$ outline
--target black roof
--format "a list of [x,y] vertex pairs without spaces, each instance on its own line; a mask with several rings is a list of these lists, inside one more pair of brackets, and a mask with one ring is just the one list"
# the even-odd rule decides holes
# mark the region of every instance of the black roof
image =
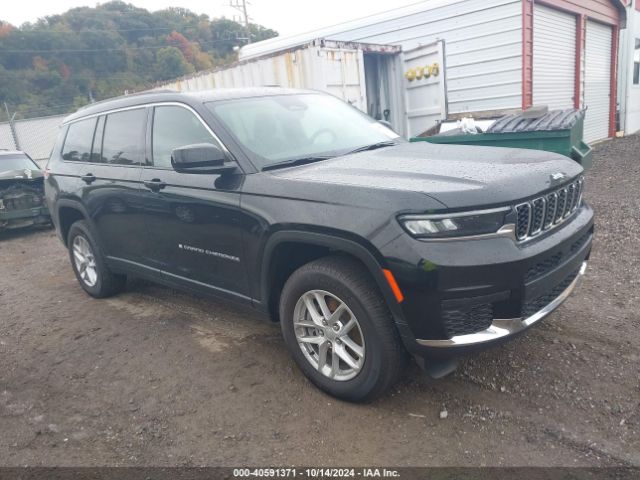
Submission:
[[172,90],[160,90],[144,92],[118,97],[94,103],[84,107],[64,119],[64,123],[88,116],[119,108],[123,108],[157,102],[178,102],[191,103],[195,101],[200,103],[232,99],[279,95],[288,95],[304,93],[319,93],[312,90],[293,89],[274,87],[261,87],[257,88],[228,88],[190,92],[180,92]]

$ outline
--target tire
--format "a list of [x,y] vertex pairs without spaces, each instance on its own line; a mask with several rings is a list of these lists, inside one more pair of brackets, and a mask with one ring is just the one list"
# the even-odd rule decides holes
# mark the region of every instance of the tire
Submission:
[[[107,266],[101,249],[85,220],[79,220],[72,224],[68,233],[67,242],[71,264],[77,279],[82,288],[91,296],[95,298],[104,298],[112,296],[122,291],[126,284],[126,276],[112,273]],[[81,266],[76,254],[84,252],[85,265],[92,265],[96,275],[88,275],[88,269]],[[84,251],[85,245],[89,250]]]
[[[367,402],[383,394],[398,380],[408,356],[401,342],[390,312],[377,286],[365,268],[357,261],[345,256],[332,256],[313,261],[297,269],[285,283],[280,299],[280,314],[281,328],[286,345],[300,369],[318,388],[335,397],[352,402]],[[341,308],[339,325],[324,326],[324,331],[316,327],[320,310],[318,294],[332,313]],[[336,336],[350,326],[353,315],[357,322],[348,332],[349,338]],[[353,368],[342,360],[345,350],[353,362],[360,368]],[[306,343],[310,339],[321,343],[324,337],[325,342],[320,344]],[[336,354],[339,358],[337,368],[333,363]],[[311,313],[310,308],[315,308],[315,318]],[[347,348],[353,345],[360,348],[353,350]],[[363,352],[363,359],[357,354]],[[307,302],[312,300],[312,307]],[[334,327],[340,330],[331,331]]]

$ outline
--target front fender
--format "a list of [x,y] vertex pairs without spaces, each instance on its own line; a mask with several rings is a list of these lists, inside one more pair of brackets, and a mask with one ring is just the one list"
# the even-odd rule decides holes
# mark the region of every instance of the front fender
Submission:
[[371,245],[365,245],[355,240],[325,233],[291,230],[281,230],[272,234],[266,242],[262,258],[260,279],[262,307],[267,308],[267,303],[270,296],[271,286],[269,281],[272,256],[277,247],[283,243],[290,242],[302,243],[326,248],[351,255],[363,263],[376,283],[382,294],[400,331],[401,335],[408,330],[402,311],[384,275],[383,270],[386,266],[384,259]]

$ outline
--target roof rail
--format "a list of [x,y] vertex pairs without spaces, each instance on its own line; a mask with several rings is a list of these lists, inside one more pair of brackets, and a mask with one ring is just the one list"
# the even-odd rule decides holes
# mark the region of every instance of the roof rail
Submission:
[[79,108],[78,111],[81,111],[90,107],[115,100],[120,99],[133,97],[152,94],[159,93],[179,93],[179,91],[174,89],[167,89],[154,90],[150,90],[117,96],[91,103],[86,105]]

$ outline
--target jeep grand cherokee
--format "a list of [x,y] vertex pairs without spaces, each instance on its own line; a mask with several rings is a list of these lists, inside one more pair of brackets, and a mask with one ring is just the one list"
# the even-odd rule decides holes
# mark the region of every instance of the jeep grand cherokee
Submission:
[[67,247],[73,269],[82,288],[93,297],[107,297],[124,289],[127,274],[143,277],[168,285],[231,299],[264,312],[281,326],[285,343],[304,374],[321,389],[342,399],[366,401],[390,388],[401,372],[409,353],[434,374],[448,372],[449,358],[503,341],[528,328],[557,308],[570,294],[584,273],[592,244],[593,212],[582,199],[584,183],[581,166],[557,154],[524,150],[408,143],[383,125],[336,98],[319,92],[267,88],[190,93],[156,92],[125,97],[88,106],[67,118],[47,167],[46,198],[60,237]]

